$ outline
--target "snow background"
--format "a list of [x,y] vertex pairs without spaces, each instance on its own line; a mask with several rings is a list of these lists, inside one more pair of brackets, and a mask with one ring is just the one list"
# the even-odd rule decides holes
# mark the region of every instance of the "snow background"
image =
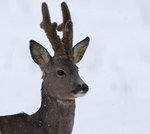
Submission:
[[[75,123],[73,131],[73,134],[146,134],[150,134],[150,51],[150,0],[81,0],[70,1],[72,0],[66,0],[71,12],[74,25],[74,44],[75,44],[87,36],[90,36],[91,40],[89,47],[83,59],[78,65],[80,69],[80,74],[82,78],[90,86],[90,91],[85,97],[77,99]],[[47,48],[52,56],[53,52],[44,32],[40,29],[39,25],[41,21],[41,6],[42,0],[2,0],[0,6],[0,73],[0,116],[18,113],[23,111],[29,114],[36,112],[40,106],[40,101],[41,73],[39,68],[32,60],[29,51],[29,40],[33,39],[37,41]],[[61,0],[44,0],[48,3],[52,20],[61,23],[61,13],[60,6]]]

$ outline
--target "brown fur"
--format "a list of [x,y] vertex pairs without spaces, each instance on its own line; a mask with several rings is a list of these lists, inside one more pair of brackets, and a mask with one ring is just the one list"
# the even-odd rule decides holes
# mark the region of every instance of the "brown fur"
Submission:
[[84,94],[88,91],[88,87],[83,81],[80,77],[78,73],[78,67],[74,64],[81,60],[87,48],[89,43],[89,39],[88,37],[80,42],[72,48],[73,30],[73,25],[71,19],[69,10],[66,4],[63,1],[62,5],[63,19],[63,23],[57,28],[63,32],[63,37],[64,38],[60,39],[56,32],[57,24],[51,22],[48,9],[46,2],[42,4],[42,8],[43,20],[41,24],[41,28],[43,28],[47,36],[53,47],[54,53],[53,58],[44,47],[35,41],[31,40],[30,43],[30,47],[31,55],[33,59],[40,67],[43,73],[42,91],[42,103],[40,109],[36,113],[32,115],[28,115],[24,113],[15,115],[7,116],[0,117],[0,134],[71,134],[74,122],[75,100],[78,96],[76,93],[80,92]]

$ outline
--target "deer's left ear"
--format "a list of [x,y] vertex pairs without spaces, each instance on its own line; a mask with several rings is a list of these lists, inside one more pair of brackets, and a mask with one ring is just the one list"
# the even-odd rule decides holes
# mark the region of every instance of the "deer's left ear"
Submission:
[[73,51],[74,63],[78,63],[82,58],[88,46],[90,39],[91,38],[87,37],[86,38],[78,43],[73,47]]
[[34,40],[30,40],[30,50],[32,58],[40,67],[47,65],[48,62],[50,61],[51,57],[47,50],[41,45],[35,41]]

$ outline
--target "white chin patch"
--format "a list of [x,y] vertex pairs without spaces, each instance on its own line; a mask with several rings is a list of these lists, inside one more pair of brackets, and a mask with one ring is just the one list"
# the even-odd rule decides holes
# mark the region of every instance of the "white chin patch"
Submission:
[[79,91],[78,93],[73,96],[77,97],[81,97],[85,95],[87,93],[82,92],[84,91]]

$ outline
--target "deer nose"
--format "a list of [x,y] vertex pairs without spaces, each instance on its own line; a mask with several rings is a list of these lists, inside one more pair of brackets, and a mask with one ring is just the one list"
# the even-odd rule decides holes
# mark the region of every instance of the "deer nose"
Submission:
[[72,91],[74,94],[81,93],[85,93],[89,90],[87,85],[86,84],[80,85],[79,85],[76,87],[77,88]]
[[89,90],[88,85],[84,84],[83,83],[82,88],[83,92],[85,93]]

